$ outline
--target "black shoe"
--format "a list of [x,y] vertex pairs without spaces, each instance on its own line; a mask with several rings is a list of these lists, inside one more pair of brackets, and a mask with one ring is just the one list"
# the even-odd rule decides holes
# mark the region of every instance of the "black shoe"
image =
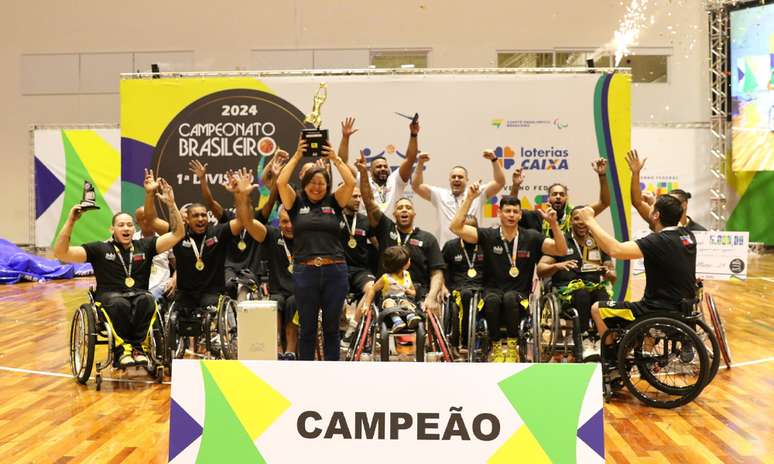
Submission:
[[408,328],[412,330],[416,329],[421,319],[417,314],[411,313],[406,316],[407,324]]
[[296,360],[296,354],[293,352],[285,352],[283,356],[283,359],[287,361],[292,361]]

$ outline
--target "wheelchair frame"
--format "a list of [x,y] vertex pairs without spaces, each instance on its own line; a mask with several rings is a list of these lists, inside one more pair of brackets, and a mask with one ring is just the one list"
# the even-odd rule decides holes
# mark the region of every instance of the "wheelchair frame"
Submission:
[[[96,390],[101,391],[102,371],[109,366],[121,370],[127,369],[119,366],[113,355],[115,347],[115,337],[112,328],[99,307],[102,304],[96,301],[93,288],[88,291],[89,302],[81,305],[74,311],[71,323],[69,337],[69,362],[72,374],[77,382],[84,385],[88,383],[92,369],[96,367],[95,378]],[[159,308],[157,303],[154,308],[155,315],[149,328],[148,337],[148,354],[149,364],[145,366],[135,366],[144,368],[150,376],[160,383],[163,379],[164,367],[163,351],[165,346],[163,322]],[[106,345],[106,358],[95,363],[97,345]]]

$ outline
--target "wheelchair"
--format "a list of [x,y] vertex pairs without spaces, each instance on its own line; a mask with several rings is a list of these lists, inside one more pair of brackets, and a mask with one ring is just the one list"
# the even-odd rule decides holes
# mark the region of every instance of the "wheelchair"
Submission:
[[237,359],[237,302],[226,295],[220,295],[215,306],[207,306],[203,308],[180,308],[176,301],[171,304],[166,314],[164,323],[166,344],[164,350],[165,362],[171,370],[172,360],[182,358],[186,350],[190,346],[195,354],[206,359]]
[[[454,298],[449,299],[445,312],[445,325],[447,335],[456,334],[458,343],[456,347],[463,356],[463,361],[472,362],[486,362],[491,348],[491,341],[487,324],[480,307],[483,303],[483,288],[469,288],[472,294],[467,309],[467,332],[462,334],[462,324],[461,318],[465,316],[460,305],[461,301],[457,302]],[[467,350],[460,349],[464,338]],[[455,295],[456,290],[451,294]]]
[[575,362],[583,362],[583,349],[581,335],[588,327],[581,327],[579,313],[568,300],[574,290],[573,287],[588,288],[588,282],[599,282],[601,276],[600,271],[580,272],[580,279],[570,283],[568,291],[563,294],[562,289],[554,287],[550,278],[542,280],[540,284],[540,295],[534,305],[530,305],[531,329],[531,334],[533,362],[547,363],[556,356],[560,356],[565,360],[571,355]]
[[601,358],[605,399],[609,400],[615,391],[625,387],[640,401],[648,406],[669,409],[684,405],[694,400],[712,380],[717,372],[719,361],[719,349],[716,340],[697,310],[698,304],[694,304],[690,311],[655,311],[619,327],[611,327],[601,337],[602,341],[613,336],[612,352],[617,353],[613,359],[608,359],[602,349]]
[[[107,322],[107,318],[100,302],[96,301],[94,290],[90,288],[88,292],[89,302],[83,304],[74,312],[71,323],[69,337],[69,362],[72,374],[77,382],[84,385],[88,382],[93,368],[96,367],[95,380],[97,391],[101,390],[102,376],[101,372],[108,367],[121,370],[126,370],[118,364],[118,359],[114,356],[115,344],[115,336],[112,326]],[[151,377],[160,383],[163,379],[165,364],[164,360],[165,334],[162,317],[157,304],[145,342],[149,363],[143,367]],[[96,353],[98,345],[104,345],[106,349],[106,354],[104,359],[95,363]]]
[[361,318],[356,327],[345,356],[346,361],[369,361],[376,360],[376,353],[379,346],[380,338],[378,337],[379,331],[378,317],[379,311],[376,305],[372,304],[366,312]]

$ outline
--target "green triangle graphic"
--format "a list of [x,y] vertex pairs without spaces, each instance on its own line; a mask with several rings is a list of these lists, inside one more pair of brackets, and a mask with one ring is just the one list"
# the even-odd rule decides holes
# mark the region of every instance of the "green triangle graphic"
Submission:
[[748,93],[753,92],[757,90],[758,84],[754,76],[753,71],[749,65],[749,64],[745,59],[745,68],[744,73],[745,75],[744,79],[743,92]]
[[200,363],[202,370],[205,392],[205,414],[203,432],[196,464],[209,463],[262,463],[266,462],[242,426],[236,415],[229,405],[225,397],[218,387],[211,374],[204,364]]
[[[83,194],[83,181],[87,180],[94,185],[94,180],[90,175],[63,130],[62,135],[65,158],[66,173],[65,178],[65,187],[62,212],[54,237],[58,235],[67,218],[72,207],[81,201]],[[74,228],[71,240],[71,245],[78,245],[89,242],[105,240],[108,236],[113,214],[99,190],[95,189],[96,202],[100,209],[85,212]]]
[[733,211],[726,225],[726,230],[733,231],[749,231],[749,241],[753,242],[774,243],[774,228],[771,227],[772,223],[771,216],[760,213],[769,209],[774,202],[774,171],[758,171]]
[[145,191],[143,186],[139,186],[133,183],[125,181],[121,181],[122,197],[121,199],[122,203],[122,211],[127,211],[131,212],[135,211],[138,207],[143,206],[145,197]]
[[538,364],[527,368],[499,383],[500,388],[543,449],[553,462],[560,463],[576,462],[576,435],[581,408],[588,385],[596,367],[596,364],[580,364],[564,365]]

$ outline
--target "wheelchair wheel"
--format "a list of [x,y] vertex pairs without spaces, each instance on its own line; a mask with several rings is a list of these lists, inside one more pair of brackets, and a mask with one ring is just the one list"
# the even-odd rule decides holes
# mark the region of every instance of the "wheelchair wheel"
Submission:
[[237,359],[238,355],[237,336],[237,302],[229,298],[224,296],[218,311],[218,320],[217,324],[220,341],[220,347],[224,358],[232,360]]
[[184,344],[182,339],[178,337],[178,314],[174,307],[174,302],[166,313],[164,328],[165,333],[164,340],[164,363],[169,369],[171,377],[172,367],[172,360],[182,358],[184,350]]
[[157,307],[155,317],[152,325],[150,329],[149,339],[149,355],[152,367],[162,366],[166,363],[165,354],[165,333],[162,316]]
[[718,343],[720,352],[727,368],[731,369],[732,359],[731,352],[728,343],[724,326],[720,316],[713,296],[709,292],[705,291],[704,294],[704,299],[706,308],[710,315],[711,322],[714,329],[715,337]]
[[474,292],[471,298],[468,313],[468,328],[467,339],[468,353],[467,362],[485,362],[490,349],[489,342],[489,337],[487,325],[485,319],[478,320],[477,314],[480,297],[479,292]]
[[675,319],[664,317],[654,317],[635,322],[626,332],[619,345],[618,354],[618,370],[624,384],[633,395],[646,405],[659,408],[673,408],[689,403],[701,393],[709,373],[709,359],[704,345],[698,336],[689,326]]
[[415,348],[415,362],[425,362],[425,339],[426,335],[425,324],[422,320],[418,325],[416,329]]
[[[374,344],[375,326],[373,318],[373,310],[368,310],[361,318],[356,329],[354,338],[353,338],[348,351],[346,359],[349,361],[360,361],[363,353],[370,344],[372,348]],[[375,355],[372,351],[371,356]]]
[[440,361],[447,362],[451,362],[453,361],[446,336],[442,329],[439,318],[435,314],[430,311],[428,311],[427,321],[429,322],[428,345],[431,350],[436,353],[440,353]]
[[708,355],[710,367],[705,386],[710,384],[715,377],[719,369],[721,355],[720,352],[719,344],[714,334],[706,322],[700,319],[691,320],[688,324],[702,341]]
[[71,372],[78,383],[83,384],[87,383],[93,367],[96,345],[96,317],[93,308],[88,304],[83,304],[74,312],[70,330],[70,348],[69,353]]
[[533,309],[533,362],[545,363],[551,359],[557,335],[559,334],[560,324],[559,318],[560,306],[556,295],[549,293],[545,297],[540,299]]

